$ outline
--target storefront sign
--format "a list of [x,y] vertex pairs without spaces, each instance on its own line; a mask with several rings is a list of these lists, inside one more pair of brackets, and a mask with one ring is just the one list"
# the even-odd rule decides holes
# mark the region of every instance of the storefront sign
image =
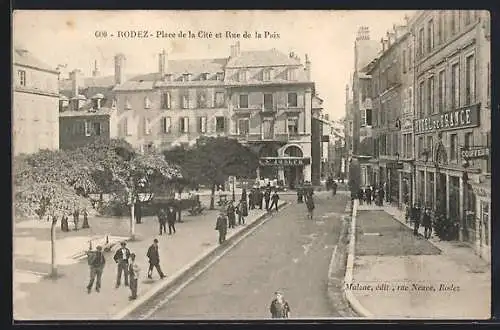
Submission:
[[259,163],[263,166],[300,166],[310,164],[310,158],[306,157],[307,158],[297,157],[261,157]]
[[403,122],[402,126],[402,130],[409,130],[413,129],[413,122],[411,120],[407,119]]
[[389,169],[403,169],[404,167],[404,166],[403,162],[390,162],[386,164],[386,167]]
[[479,114],[480,104],[474,105],[447,112],[440,114],[435,114],[426,118],[414,120],[414,128],[415,134],[421,134],[431,132],[475,127],[479,125]]
[[488,157],[490,153],[490,149],[486,147],[474,147],[469,149],[465,149],[461,151],[461,155],[463,159],[464,159],[487,158]]
[[328,142],[330,141],[330,137],[327,135],[323,135],[321,139],[321,142]]

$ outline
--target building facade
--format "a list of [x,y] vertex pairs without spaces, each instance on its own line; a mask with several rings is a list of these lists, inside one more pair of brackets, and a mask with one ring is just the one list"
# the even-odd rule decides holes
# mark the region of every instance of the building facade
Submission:
[[58,114],[59,104],[58,81],[58,71],[41,62],[25,49],[15,48],[13,54],[13,106],[12,113],[13,151],[14,155],[25,153],[33,153],[43,149],[55,150],[59,148],[59,127]]
[[470,243],[482,257],[489,258],[491,221],[490,216],[490,180],[491,166],[489,152],[491,145],[491,135],[490,118],[491,111],[490,76],[490,19],[488,11],[464,10],[448,10],[444,11],[420,11],[414,18],[412,24],[412,33],[415,39],[415,88],[416,94],[414,129],[416,149],[416,176],[418,200],[437,209],[455,222],[459,228],[459,239]]

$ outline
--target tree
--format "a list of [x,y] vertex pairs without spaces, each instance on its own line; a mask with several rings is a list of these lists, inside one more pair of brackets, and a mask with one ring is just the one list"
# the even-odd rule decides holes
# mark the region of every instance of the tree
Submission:
[[41,218],[47,215],[51,220],[51,277],[57,277],[56,249],[56,225],[59,218],[76,209],[86,208],[90,205],[89,200],[84,197],[89,191],[96,189],[91,174],[91,168],[89,163],[83,160],[74,159],[67,153],[63,151],[53,151],[43,150],[32,155],[18,157],[14,159],[13,169],[14,205],[14,216],[33,217]]
[[100,192],[113,193],[125,201],[130,208],[130,239],[135,240],[135,229],[134,214],[136,204],[139,199],[139,194],[146,192],[153,193],[167,189],[171,186],[172,182],[182,177],[180,168],[167,162],[163,156],[157,153],[153,152],[142,154],[135,151],[132,146],[122,139],[113,139],[108,142],[98,142],[88,146],[78,151],[90,158],[95,165],[95,171],[92,176],[97,180],[97,187]]
[[237,140],[224,137],[200,137],[194,146],[190,148],[181,147],[173,150],[165,152],[165,157],[180,165],[189,177],[196,182],[210,185],[211,189],[211,196],[210,209],[214,208],[215,191],[216,185],[226,181],[229,176],[250,177],[254,174],[258,164],[258,156],[246,147],[240,144]]

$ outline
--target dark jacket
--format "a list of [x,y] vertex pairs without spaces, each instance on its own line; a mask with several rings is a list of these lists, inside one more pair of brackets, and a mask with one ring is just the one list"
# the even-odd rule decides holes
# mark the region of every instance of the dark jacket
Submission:
[[222,231],[227,231],[228,225],[228,218],[224,215],[220,215],[217,217],[215,230]]
[[155,264],[159,263],[159,256],[158,247],[153,244],[149,247],[147,254],[148,259],[149,257],[149,261],[151,264]]
[[309,210],[313,210],[315,207],[314,202],[312,197],[308,197],[306,200],[306,205],[308,209]]
[[272,316],[272,318],[287,318],[289,317],[290,309],[289,305],[284,299],[282,303],[279,303],[277,299],[273,299],[270,306],[270,312]]
[[166,217],[166,221],[171,224],[175,223],[176,219],[176,212],[174,209],[171,213],[170,210],[168,210],[167,213]]
[[104,268],[105,264],[105,258],[102,252],[96,251],[92,251],[89,255],[89,265],[91,268],[95,268],[100,269]]
[[[113,258],[115,262],[119,262],[123,260],[123,254],[121,246],[115,253],[114,257]],[[130,250],[127,248],[125,248],[126,257],[126,261],[128,262],[130,255]]]
[[272,200],[277,202],[279,199],[279,195],[276,193],[274,193],[271,198],[272,198]]

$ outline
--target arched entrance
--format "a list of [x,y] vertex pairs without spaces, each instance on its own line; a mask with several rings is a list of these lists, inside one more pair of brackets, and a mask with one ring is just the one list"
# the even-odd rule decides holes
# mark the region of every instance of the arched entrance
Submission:
[[[269,143],[270,144],[266,144],[262,145],[259,151],[259,157],[278,157],[278,148],[275,144]],[[260,166],[260,170],[259,172],[260,178],[275,179],[279,178],[278,177],[278,168],[275,166]]]
[[[299,183],[303,181],[303,165],[291,165],[284,167],[284,171],[285,185],[292,189]],[[297,146],[292,145],[286,148],[284,152],[284,157],[298,157],[302,158],[303,154],[302,150]]]

